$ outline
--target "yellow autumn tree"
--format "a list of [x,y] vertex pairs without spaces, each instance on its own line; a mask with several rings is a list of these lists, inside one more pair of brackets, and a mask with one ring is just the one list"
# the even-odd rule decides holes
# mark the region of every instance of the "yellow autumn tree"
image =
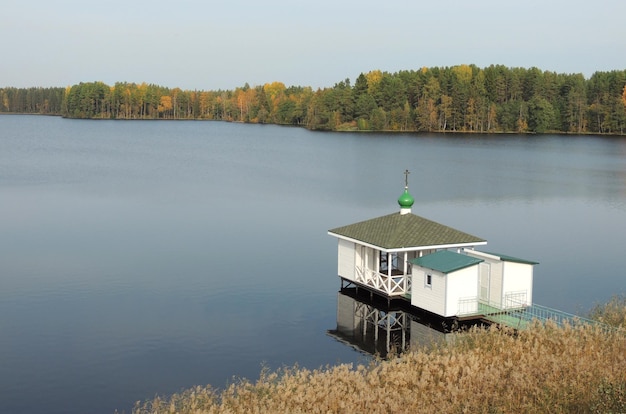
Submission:
[[236,101],[238,110],[238,121],[246,121],[249,110],[249,102],[247,98],[246,91],[241,88],[237,88],[234,93],[233,99]]
[[461,82],[468,83],[471,81],[472,77],[472,69],[469,65],[463,64],[462,65],[454,66],[452,69],[452,71]]
[[159,105],[158,110],[162,117],[167,118],[169,114],[173,107],[172,100],[171,96],[165,95],[161,96]]
[[264,88],[264,92],[271,97],[274,98],[285,91],[286,87],[284,83],[280,82],[273,82],[271,83],[266,83],[263,88]]
[[[2,97],[2,103],[3,109],[4,111],[8,111],[10,103],[9,100],[9,98],[6,92],[4,91],[3,90]],[[66,92],[66,97],[68,93],[69,92]]]
[[374,70],[369,72],[365,75],[365,76],[367,80],[368,88],[368,94],[372,94],[377,90],[378,86],[382,79],[383,75],[381,71],[379,70]]
[[420,130],[425,130],[431,132],[436,130],[438,126],[438,109],[435,100],[431,98],[423,98],[418,101],[416,112]]
[[271,83],[266,83],[263,88],[263,90],[267,97],[271,106],[270,111],[271,114],[275,114],[279,104],[284,98],[286,87],[283,82],[273,82]]
[[137,107],[138,114],[140,118],[145,118],[146,114],[146,97],[148,90],[148,84],[144,82],[140,83],[142,84],[137,85],[135,93],[136,101],[135,103]]
[[447,95],[441,95],[440,112],[440,116],[439,125],[440,131],[446,131],[448,127],[448,120],[452,118],[452,110],[453,98]]

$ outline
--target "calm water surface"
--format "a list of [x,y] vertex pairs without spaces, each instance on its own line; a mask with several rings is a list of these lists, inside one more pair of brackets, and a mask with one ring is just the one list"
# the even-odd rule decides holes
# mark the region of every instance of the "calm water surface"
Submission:
[[84,121],[32,116],[0,116],[0,413],[112,413],[115,409],[129,411],[133,402],[203,383],[221,387],[238,377],[256,378],[262,366],[276,367],[297,364],[311,368],[333,363],[366,361],[367,357],[327,335],[337,324],[336,240],[326,234],[327,229],[396,211],[404,183],[403,169],[410,169],[410,189],[416,200],[413,212],[489,240],[488,249],[536,261],[534,298],[537,303],[580,314],[617,293],[625,293],[626,199],[626,140],[617,138],[585,137],[463,136],[316,133],[294,128],[209,122]]

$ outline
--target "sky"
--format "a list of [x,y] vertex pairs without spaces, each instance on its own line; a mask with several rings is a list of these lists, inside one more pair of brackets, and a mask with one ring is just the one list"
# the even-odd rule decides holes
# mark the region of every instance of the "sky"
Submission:
[[588,79],[595,71],[626,70],[626,0],[530,0],[522,1],[500,0],[383,0],[318,0],[314,1],[282,0],[106,0],[0,0],[0,87],[63,87],[83,82],[100,81],[112,86],[116,82],[148,83],[191,90],[233,89],[246,85],[255,86],[276,81],[292,86],[330,87],[346,79],[355,80],[359,74],[377,70],[393,73],[403,70],[473,64],[483,68],[492,64],[513,67],[536,68],[559,73],[581,73]]

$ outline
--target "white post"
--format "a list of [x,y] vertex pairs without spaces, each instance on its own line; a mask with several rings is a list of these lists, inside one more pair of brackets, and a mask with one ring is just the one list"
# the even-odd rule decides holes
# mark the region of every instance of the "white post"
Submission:
[[390,321],[389,314],[387,315],[386,326],[386,347],[388,353],[390,350]]
[[387,277],[388,275],[387,282],[387,290],[388,294],[391,294],[392,289],[391,288],[391,284],[392,262],[391,253],[387,252]]
[[[375,271],[377,274],[380,273],[380,260],[378,259],[379,260],[375,260]],[[380,257],[380,251],[376,250],[378,258]]]
[[402,319],[401,317],[402,323],[402,350],[404,350],[406,346],[406,332],[407,328],[406,323],[407,318],[405,313],[402,313]]
[[377,343],[378,339],[378,319],[379,313],[377,310],[375,313],[375,322],[374,326],[375,334],[375,343]]
[[403,285],[402,287],[403,293],[407,293],[408,267],[408,253],[406,250],[404,253],[404,262],[403,275],[404,273],[403,280]]

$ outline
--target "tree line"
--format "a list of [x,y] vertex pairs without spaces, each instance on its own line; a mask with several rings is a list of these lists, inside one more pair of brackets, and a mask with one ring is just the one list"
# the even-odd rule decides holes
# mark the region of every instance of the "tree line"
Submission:
[[309,87],[289,86],[276,82],[252,87],[247,84],[234,90],[202,91],[171,88],[156,85],[119,82],[112,86],[99,82],[82,83],[65,88],[0,88],[0,112],[53,114],[73,118],[129,119],[201,119],[303,126],[315,130],[414,131],[444,132],[521,133],[542,133],[546,132],[577,133],[626,134],[626,70],[594,73],[588,80],[581,74],[560,74],[535,68],[511,68],[500,65],[479,68],[474,65],[460,65],[449,67],[436,67],[390,73],[376,70],[360,74],[352,85],[348,78],[332,86],[315,90]]
[[65,88],[54,87],[48,88],[37,87],[25,88],[5,87],[7,88],[0,88],[0,113],[20,113],[37,114],[62,115],[65,96]]

